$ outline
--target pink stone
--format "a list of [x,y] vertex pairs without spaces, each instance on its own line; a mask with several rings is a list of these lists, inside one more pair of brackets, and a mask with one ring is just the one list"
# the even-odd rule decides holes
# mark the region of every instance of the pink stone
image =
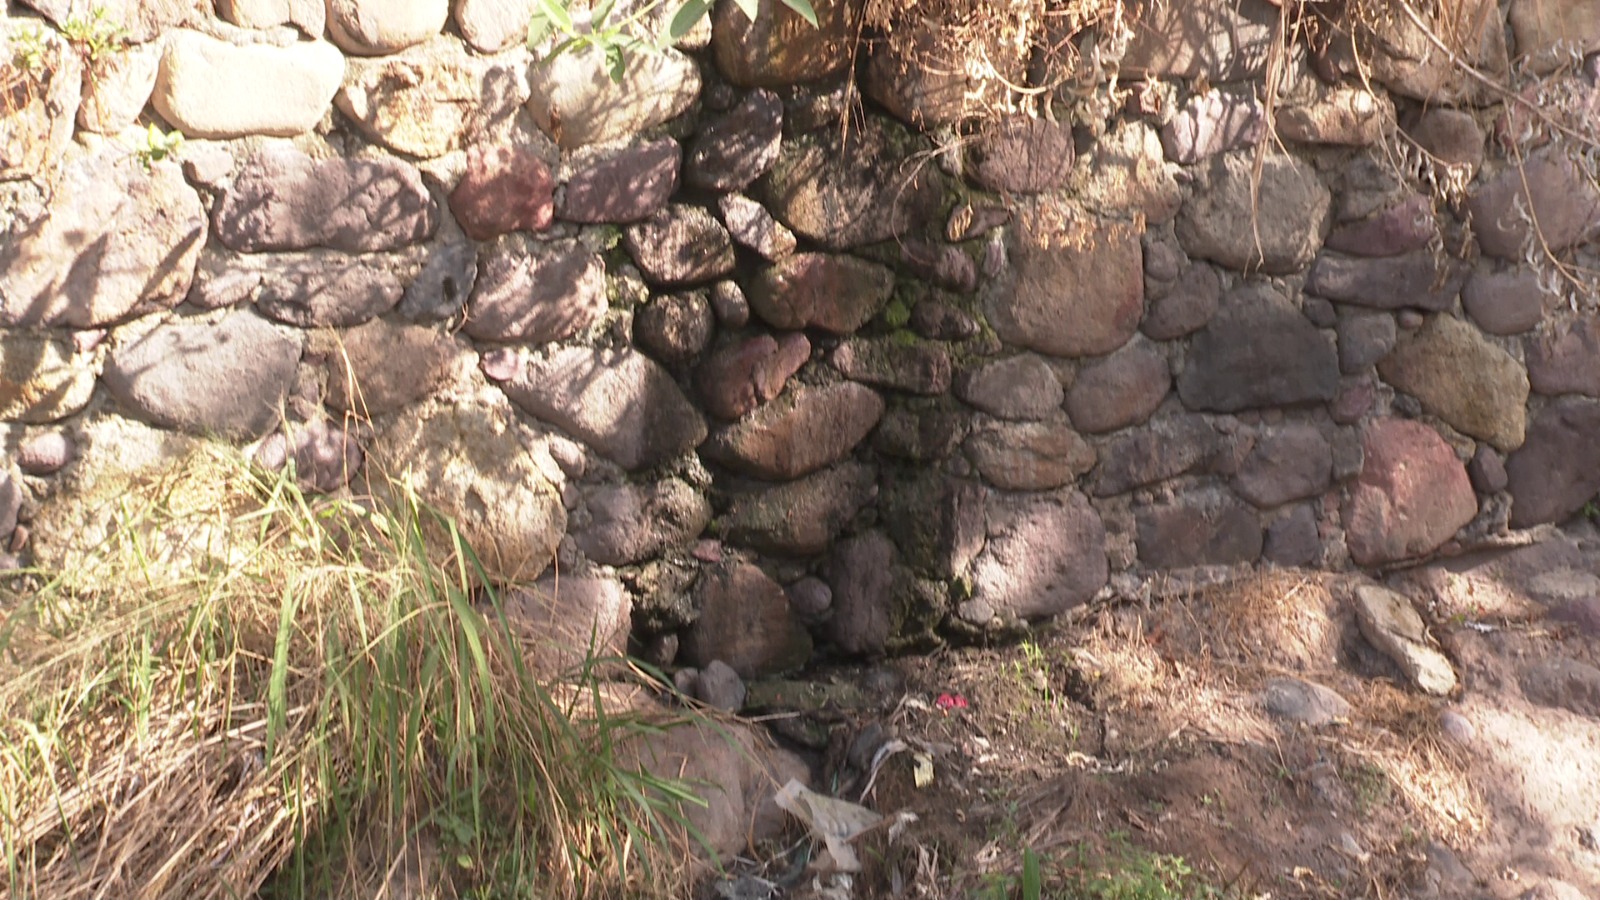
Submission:
[[1434,430],[1418,422],[1388,418],[1372,423],[1363,434],[1364,464],[1343,508],[1347,544],[1356,563],[1365,567],[1424,556],[1442,545],[1477,514],[1477,501],[1465,469],[1448,444]]
[[504,146],[487,147],[477,144],[469,149],[466,173],[449,196],[449,206],[465,233],[476,240],[487,240],[514,231],[541,232],[551,225],[554,215],[554,181],[546,164],[528,150]]

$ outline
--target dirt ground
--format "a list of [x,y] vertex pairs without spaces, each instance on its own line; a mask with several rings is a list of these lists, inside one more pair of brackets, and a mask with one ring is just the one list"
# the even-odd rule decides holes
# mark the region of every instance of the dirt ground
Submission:
[[[1086,874],[1128,859],[1180,858],[1205,883],[1250,898],[1519,898],[1563,900],[1600,896],[1600,670],[1600,536],[1582,529],[1529,546],[1489,552],[1391,575],[1388,583],[1410,597],[1462,682],[1451,697],[1427,696],[1361,635],[1349,600],[1356,578],[1287,571],[1248,575],[1205,590],[1153,584],[1150,597],[1097,604],[1006,646],[947,648],[931,655],[810,673],[810,684],[752,685],[753,715],[792,745],[809,747],[826,775],[819,789],[889,816],[914,812],[916,820],[857,838],[863,871],[847,879],[806,868],[807,841],[774,848],[737,870],[766,881],[723,884],[717,897],[1019,897],[1025,850],[1039,862],[1044,896],[1075,896]],[[1266,700],[1283,678],[1316,683],[1349,701],[1312,725]],[[869,787],[874,750],[897,738],[905,749],[886,751]],[[932,781],[916,786],[918,756],[932,763]]]

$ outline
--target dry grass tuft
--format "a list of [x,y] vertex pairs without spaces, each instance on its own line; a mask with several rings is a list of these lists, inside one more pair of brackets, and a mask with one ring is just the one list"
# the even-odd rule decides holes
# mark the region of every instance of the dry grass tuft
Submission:
[[[386,882],[431,857],[430,885],[447,894],[451,883],[492,890],[515,884],[540,896],[677,896],[688,869],[667,838],[681,832],[685,788],[620,764],[618,748],[654,733],[656,726],[619,709],[595,679],[593,660],[556,688],[533,678],[493,593],[481,590],[475,557],[452,527],[405,493],[395,507],[302,496],[288,479],[262,480],[209,446],[162,477],[129,487],[124,522],[89,557],[101,565],[13,583],[0,614],[0,899],[181,898],[298,897]],[[434,526],[451,538],[446,566],[423,543]],[[198,534],[202,551],[179,552]]]

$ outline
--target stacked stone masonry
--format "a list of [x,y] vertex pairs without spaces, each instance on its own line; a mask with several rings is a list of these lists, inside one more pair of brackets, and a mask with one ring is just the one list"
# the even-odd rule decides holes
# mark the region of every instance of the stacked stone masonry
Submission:
[[[633,58],[617,83],[598,54],[568,53],[547,64],[522,44],[530,3],[483,0],[163,0],[119,6],[132,43],[108,57],[86,60],[57,30],[84,4],[27,0],[0,17],[6,47],[39,30],[43,54],[6,72],[10,109],[0,126],[0,417],[6,424],[0,524],[7,565],[66,560],[74,528],[50,525],[52,508],[103,476],[212,436],[320,491],[365,491],[369,475],[410,475],[427,499],[459,518],[497,581],[583,586],[574,615],[604,615],[661,662],[726,663],[745,678],[799,667],[817,652],[871,656],[1051,617],[1152,572],[1240,566],[1389,567],[1578,514],[1600,488],[1600,297],[1563,295],[1530,246],[1592,269],[1600,252],[1600,185],[1519,109],[1429,56],[1389,47],[1372,59],[1375,94],[1336,59],[1293,57],[1280,103],[1259,102],[1278,9],[1264,0],[1158,3],[1119,65],[1129,102],[1087,118],[1000,117],[955,144],[933,142],[999,86],[918,74],[866,53],[856,97],[841,47],[855,20],[854,0],[819,2],[824,28],[812,31],[771,0],[754,26],[727,0],[674,50]],[[1513,0],[1476,61],[1491,73],[1524,56],[1600,120],[1600,2],[1560,19],[1540,15],[1541,0]],[[1442,200],[1416,170],[1390,164],[1394,146],[1419,147],[1461,190]],[[150,153],[149,124],[187,138],[175,159]],[[1563,48],[1589,54],[1587,67],[1556,68]]]

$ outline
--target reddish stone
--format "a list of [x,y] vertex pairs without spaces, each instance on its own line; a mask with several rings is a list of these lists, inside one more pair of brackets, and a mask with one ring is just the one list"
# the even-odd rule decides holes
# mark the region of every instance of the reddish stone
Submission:
[[971,145],[969,174],[974,182],[991,192],[1036,193],[1054,190],[1064,186],[1072,170],[1075,147],[1070,127],[1066,124],[1025,116],[1016,116],[1005,119],[992,129],[982,132]]
[[810,358],[811,344],[803,334],[796,333],[783,336],[782,342],[766,335],[752,338],[715,354],[700,367],[696,379],[704,407],[713,415],[730,420],[737,419],[780,394],[788,380]]
[[1344,506],[1343,517],[1347,544],[1357,565],[1372,566],[1423,556],[1445,543],[1477,513],[1477,501],[1464,467],[1439,434],[1427,426],[1409,420],[1387,419],[1369,424],[1363,436],[1364,464]]
[[987,292],[986,313],[996,333],[1003,341],[1050,355],[1067,357],[1106,354],[1125,344],[1139,326],[1144,294],[1142,251],[1137,234],[1130,229],[1116,228],[1101,230],[1085,248],[1044,246],[1035,240],[1024,240],[1012,253],[1012,277],[995,280]]
[[1095,466],[1096,451],[1062,419],[1041,422],[997,422],[975,429],[964,444],[967,456],[986,481],[1004,490],[1034,491],[1056,488],[1071,483]]
[[1361,257],[1381,257],[1394,256],[1425,248],[1439,231],[1430,200],[1419,194],[1415,194],[1367,219],[1338,226],[1328,236],[1326,248]]
[[774,327],[789,329],[815,327],[838,334],[852,333],[876,315],[888,299],[894,285],[894,274],[885,267],[850,256],[818,253],[798,253],[760,272],[748,286],[747,294],[752,310]]
[[983,625],[995,618],[1012,621],[1054,616],[1090,600],[1105,584],[1109,574],[1104,527],[1098,514],[1079,492],[1070,488],[1048,493],[992,493],[987,513],[988,539],[985,548],[974,561],[971,572],[973,599],[961,607],[962,618]]
[[701,451],[709,459],[768,480],[790,480],[807,474],[845,458],[870,432],[884,413],[885,403],[872,389],[853,382],[843,382],[823,387],[801,387],[744,420],[712,436]]
[[1181,164],[1191,164],[1216,154],[1258,143],[1266,131],[1263,106],[1253,93],[1232,93],[1214,89],[1206,93],[1192,97],[1160,131],[1161,142],[1168,159]]
[[701,668],[719,659],[746,678],[777,674],[802,667],[810,656],[811,638],[792,609],[782,586],[755,565],[736,563],[711,569],[702,576],[695,589],[700,616],[682,638],[681,651],[684,661]]
[[1337,424],[1352,424],[1364,417],[1375,406],[1377,391],[1373,379],[1369,376],[1341,385],[1336,396],[1330,405],[1330,416]]
[[474,240],[488,240],[516,230],[539,232],[549,228],[554,218],[554,180],[546,164],[526,148],[475,145],[468,150],[466,172],[449,196],[449,207],[465,233]]
[[989,363],[963,374],[957,384],[956,395],[965,402],[995,417],[1017,420],[1041,420],[1059,411],[1065,394],[1051,367],[1038,355],[1025,353]]

